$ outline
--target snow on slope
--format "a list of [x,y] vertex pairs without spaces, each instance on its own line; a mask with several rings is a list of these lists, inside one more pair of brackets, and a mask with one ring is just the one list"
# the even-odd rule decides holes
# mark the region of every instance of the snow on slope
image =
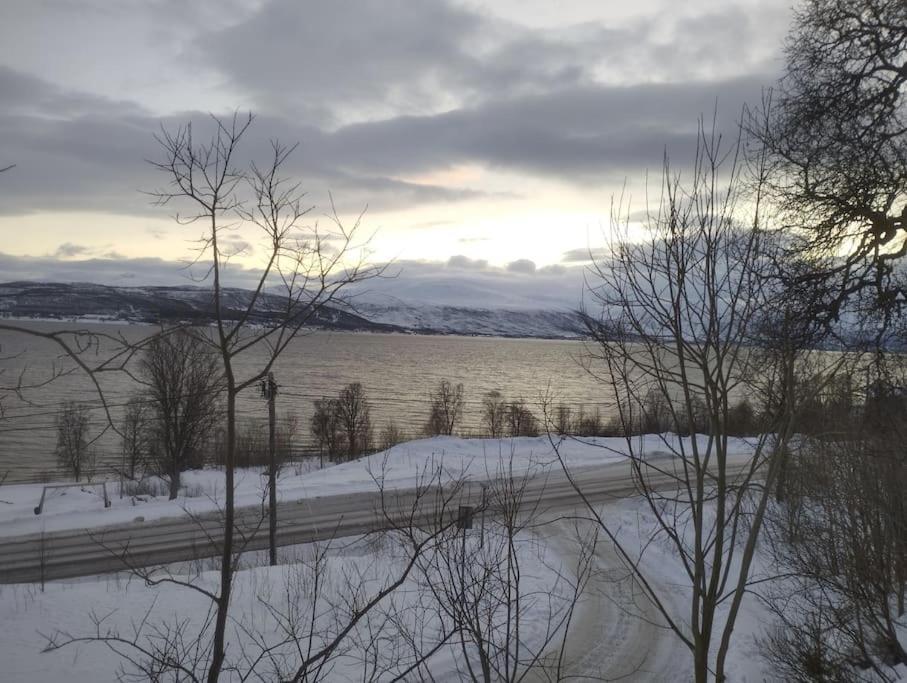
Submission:
[[515,310],[423,305],[357,303],[355,312],[373,322],[402,327],[418,332],[465,335],[482,335],[512,337],[560,338],[575,338],[583,335],[579,317],[574,313],[567,311],[543,310]]
[[[202,643],[211,637],[211,625],[205,624],[212,602],[199,592],[169,582],[154,586],[121,575],[49,582],[41,588],[32,584],[6,585],[0,591],[0,622],[16,627],[5,629],[0,639],[0,679],[8,683],[64,680],[75,683],[117,680],[117,670],[138,673],[112,649],[96,642],[71,645],[56,651],[44,652],[48,637],[61,632],[86,637],[94,634],[93,616],[103,617],[102,633],[116,632],[129,638],[140,624],[146,627],[139,641],[155,643],[155,630],[179,623],[180,633],[188,639],[203,631]],[[287,680],[299,661],[297,643],[287,639],[285,615],[294,621],[304,651],[310,631],[315,652],[334,637],[345,618],[342,606],[355,590],[359,599],[375,595],[393,579],[402,574],[409,556],[398,540],[388,537],[378,543],[363,538],[333,544],[320,563],[318,593],[312,592],[315,544],[279,548],[279,566],[268,567],[265,553],[246,553],[233,581],[226,657],[242,671],[249,667],[245,654],[258,652],[263,641],[271,651],[256,664],[256,680]],[[387,609],[397,608],[394,622],[365,618],[347,637],[318,680],[339,683],[358,680],[390,681],[410,664],[408,642],[400,638],[400,628],[417,635],[423,645],[441,642],[443,623],[430,608],[432,597],[423,574],[414,571],[393,595],[380,603]],[[531,534],[524,531],[515,537],[516,554],[519,558],[522,605],[520,641],[524,650],[543,647],[550,608],[570,599],[569,589],[560,578],[571,570],[557,555],[540,546]],[[437,681],[460,681],[463,657],[459,641],[452,641],[431,655],[428,667]],[[167,576],[215,592],[220,574],[204,563],[185,563],[167,567]],[[387,670],[373,680],[362,675],[368,661]],[[246,681],[228,666],[219,681]],[[490,522],[486,531],[488,553],[492,552],[491,538],[500,531]],[[377,650],[368,651],[362,646],[377,634],[381,636]],[[469,539],[471,557],[480,550],[476,536]],[[121,643],[118,650],[136,657],[136,653]],[[506,614],[499,607],[495,621],[502,622]],[[189,660],[180,663],[196,669]],[[272,669],[281,666],[281,677]]]
[[[500,472],[512,470],[513,476],[536,475],[560,471],[561,466],[547,436],[498,439],[465,439],[453,437],[436,437],[403,443],[387,451],[320,470],[306,471],[287,465],[278,481],[278,496],[281,501],[295,501],[323,496],[378,491],[376,478],[381,477],[386,489],[414,488],[429,473],[441,471],[451,480],[462,478],[474,481],[495,479]],[[43,514],[36,516],[33,511],[41,495],[43,484],[0,486],[0,537],[127,523],[140,516],[148,521],[216,510],[224,492],[224,474],[219,468],[188,472],[183,475],[183,492],[176,501],[168,501],[165,496],[135,502],[131,497],[118,498],[115,481],[109,484],[112,507],[104,509],[99,486],[65,489],[49,493]],[[622,438],[565,439],[558,449],[571,471],[623,460],[627,442]],[[260,468],[239,470],[236,475],[236,505],[241,506],[260,506],[265,481]],[[664,439],[680,439],[671,435],[649,435],[640,438],[640,452],[653,456],[668,454]],[[730,453],[751,453],[753,445],[745,439],[732,438],[729,445]],[[196,497],[183,497],[186,491],[194,492]]]
[[453,258],[448,264],[411,262],[390,265],[392,277],[371,280],[353,288],[352,304],[354,311],[375,322],[397,325],[416,331],[450,334],[556,338],[571,338],[581,335],[578,315],[574,312],[580,307],[583,294],[583,267],[542,268],[531,272],[516,272],[462,259],[470,265],[458,266]]

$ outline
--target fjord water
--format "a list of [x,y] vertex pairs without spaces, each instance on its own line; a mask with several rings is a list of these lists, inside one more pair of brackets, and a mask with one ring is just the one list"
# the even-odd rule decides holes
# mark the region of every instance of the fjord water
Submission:
[[[350,333],[318,331],[295,338],[273,370],[280,389],[277,401],[277,415],[296,414],[300,420],[296,446],[312,447],[309,425],[314,399],[335,396],[347,383],[361,382],[368,398],[375,435],[391,419],[411,438],[420,434],[428,415],[428,395],[442,379],[464,384],[463,422],[456,432],[466,435],[482,433],[482,400],[487,391],[498,390],[506,400],[523,400],[540,417],[540,404],[547,391],[553,402],[610,415],[613,408],[610,391],[580,365],[584,352],[583,342],[503,338]],[[7,482],[32,480],[60,475],[53,452],[55,444],[55,416],[63,401],[80,401],[90,405],[94,434],[105,428],[106,418],[91,382],[82,372],[72,372],[42,387],[27,390],[20,398],[6,391],[0,423],[0,477],[9,472]],[[0,383],[9,387],[21,376],[26,384],[42,381],[55,371],[73,368],[52,343],[34,337],[1,332],[0,337]],[[114,419],[118,419],[128,398],[141,387],[121,371],[97,374]],[[152,327],[70,323],[64,327],[115,335],[134,341],[154,332]],[[238,407],[239,421],[266,421],[267,407],[255,387],[242,396]],[[119,438],[108,432],[95,443],[100,470],[120,459]],[[237,374],[240,380],[262,366],[263,353],[254,349],[237,361]],[[20,325],[42,331],[62,329],[61,323],[27,322]],[[93,365],[104,357],[103,352],[89,347],[83,355]]]

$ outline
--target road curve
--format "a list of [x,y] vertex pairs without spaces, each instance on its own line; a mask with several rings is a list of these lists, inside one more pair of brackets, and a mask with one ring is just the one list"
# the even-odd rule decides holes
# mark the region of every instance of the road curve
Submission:
[[[159,565],[219,555],[224,526],[220,513],[214,513],[123,524],[96,528],[0,538],[0,584],[20,583],[79,577],[145,566]],[[383,495],[379,492],[361,492],[288,501],[278,504],[278,545],[282,546],[359,534],[388,527],[388,519],[407,519],[421,524],[438,519],[437,495],[418,498],[414,489],[386,490]],[[622,461],[573,471],[571,476],[589,502],[601,503],[638,494],[629,463]],[[537,476],[527,481],[523,496],[524,505],[542,506],[547,509],[575,507],[583,501],[563,471],[555,469],[544,476]],[[264,549],[268,544],[267,521],[260,506],[237,509],[235,529],[246,550]],[[454,515],[459,504],[477,504],[481,498],[481,482],[475,481],[444,506],[444,515]],[[749,457],[737,457],[728,462],[728,474],[733,476],[748,467]],[[652,477],[653,485],[670,483],[668,477]]]

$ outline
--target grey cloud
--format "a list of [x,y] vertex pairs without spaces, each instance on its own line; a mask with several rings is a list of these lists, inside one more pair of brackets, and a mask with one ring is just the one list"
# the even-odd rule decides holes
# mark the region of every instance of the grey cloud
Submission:
[[340,120],[394,116],[403,111],[435,112],[494,97],[584,80],[589,55],[582,52],[591,45],[604,45],[606,41],[578,45],[573,41],[543,36],[473,11],[455,3],[435,0],[415,3],[404,0],[363,0],[354,3],[289,0],[276,0],[262,5],[250,19],[201,39],[200,50],[239,87],[250,93],[273,112],[292,112],[310,122],[329,123]]
[[535,271],[542,276],[561,276],[568,273],[568,268],[559,264],[552,264],[554,265],[545,266]]
[[533,274],[536,272],[536,264],[532,261],[528,259],[519,259],[509,263],[507,266],[507,270],[514,273]]
[[62,244],[54,251],[53,256],[56,258],[61,258],[72,257],[84,254],[91,250],[85,246],[67,242]]
[[[197,278],[205,274],[209,264],[202,262],[194,264],[157,258],[95,258],[72,260],[53,257],[30,257],[16,256],[0,253],[0,271],[6,281],[29,280],[33,281],[86,282],[110,285],[126,284],[146,286],[157,285],[161,286],[197,284]],[[241,268],[236,264],[225,271],[226,285],[240,287],[255,287],[260,271]]]
[[[352,106],[369,105],[400,89],[406,80],[411,80],[410,97],[417,97],[413,90],[422,91],[421,97],[431,97],[431,68],[437,69],[457,56],[460,51],[457,42],[474,29],[475,17],[441,3],[367,0],[359,3],[276,0],[265,4],[247,21],[208,36],[201,41],[201,49],[238,84],[249,91],[270,108],[280,110],[281,103],[292,102],[297,113],[301,104],[304,118],[324,120],[329,117],[328,105],[311,105],[315,102],[341,101]],[[420,79],[416,70],[420,67],[430,72]],[[431,26],[444,27],[442,31],[425,32]]]
[[726,79],[751,70],[778,69],[765,58],[776,53],[789,11],[781,1],[756,11],[731,4],[716,11],[701,12],[685,7],[614,26],[592,23],[531,29],[451,1],[361,0],[357,2],[327,2],[316,0],[275,0],[263,4],[247,19],[203,37],[197,44],[202,57],[271,113],[292,115],[309,123],[336,126],[345,122],[395,118],[403,114],[429,115],[477,106],[491,101],[603,83],[654,82]]
[[657,207],[641,209],[632,211],[627,215],[627,219],[632,222],[646,223],[657,214]]
[[5,196],[0,211],[7,213],[26,213],[37,211],[79,209],[141,213],[147,210],[148,200],[137,194],[137,188],[156,180],[144,160],[154,154],[152,135],[158,124],[149,115],[138,112],[136,107],[78,93],[72,93],[0,66],[0,92],[4,93],[3,105],[0,109],[0,139],[4,139],[4,155],[17,166],[3,175],[0,186]]
[[37,115],[48,118],[61,118],[88,117],[100,114],[106,115],[115,111],[118,115],[140,115],[144,113],[141,107],[128,101],[114,101],[85,92],[69,90],[52,85],[37,78],[0,65],[0,90],[3,94],[3,112],[5,116],[24,116]]
[[[211,126],[208,115],[192,112],[160,119],[106,99],[68,94],[60,88],[0,66],[0,92],[5,93],[0,113],[0,139],[5,140],[4,163],[15,162],[17,166],[3,175],[0,187],[5,195],[0,212],[14,214],[53,210],[82,210],[163,216],[177,207],[154,207],[149,196],[140,193],[161,187],[168,179],[145,162],[149,159],[159,159],[162,153],[152,137],[162,126],[172,129],[193,120],[197,139],[204,139]],[[374,211],[428,203],[460,202],[490,196],[482,190],[409,182],[383,174],[380,166],[354,168],[355,152],[341,144],[327,144],[329,136],[316,128],[291,124],[283,119],[262,116],[249,130],[240,161],[245,162],[256,153],[268,153],[270,138],[302,142],[301,148],[291,157],[286,171],[301,177],[315,204],[326,206],[328,190],[333,191],[340,210],[359,211],[367,204]]]
[[419,172],[470,162],[580,182],[598,181],[615,173],[619,177],[661,164],[666,146],[673,158],[687,158],[695,145],[697,121],[703,112],[711,112],[719,102],[719,127],[732,132],[744,103],[759,97],[764,79],[751,76],[722,82],[700,82],[616,87],[592,85],[512,98],[432,116],[408,116],[377,122],[351,125],[313,139],[308,146],[318,155],[361,173],[380,170],[389,173]]
[[447,262],[447,267],[452,268],[474,270],[485,270],[488,266],[488,261],[483,259],[471,259],[464,255],[452,255]]
[[254,251],[253,245],[249,241],[234,237],[222,239],[224,248],[229,255],[250,254]]
[[449,260],[445,262],[437,261],[402,261],[394,264],[396,277],[369,281],[357,289],[357,300],[380,304],[397,303],[518,309],[523,310],[548,309],[573,310],[578,308],[582,300],[584,283],[583,276],[584,268],[559,266],[540,268],[530,277],[523,273],[513,272],[505,268],[487,265],[482,268],[451,268]]
[[[375,302],[401,300],[408,303],[458,306],[501,307],[516,309],[575,309],[581,300],[583,287],[582,268],[558,266],[539,268],[533,277],[459,257],[454,257],[446,262],[418,261],[400,261],[391,265],[395,277],[374,279],[358,285],[357,298]],[[52,257],[22,257],[0,253],[0,271],[6,281],[90,282],[99,284],[133,286],[166,286],[199,284],[196,278],[206,272],[208,263],[199,263],[191,268],[187,262],[163,260],[159,258],[62,260]],[[232,265],[225,272],[226,286],[250,288],[256,286],[260,271]],[[466,267],[452,267],[451,263],[471,263]]]
[[[327,191],[332,190],[342,211],[357,211],[368,205],[373,213],[417,205],[517,197],[477,188],[414,182],[403,178],[465,164],[477,164],[586,186],[642,174],[645,168],[658,168],[666,146],[673,158],[688,159],[695,144],[696,122],[702,112],[711,112],[717,99],[725,130],[730,130],[743,102],[758,98],[764,78],[749,76],[717,82],[653,83],[631,86],[609,86],[584,83],[538,92],[513,94],[438,114],[411,115],[341,127],[331,131],[274,116],[261,116],[249,133],[247,150],[266,151],[269,136],[302,143],[286,169],[301,178],[315,205],[327,206]],[[167,179],[143,161],[161,156],[152,137],[162,123],[169,128],[194,119],[200,138],[208,117],[191,111],[161,120],[131,105],[66,91],[0,67],[0,91],[5,92],[0,114],[0,139],[5,139],[4,161],[18,164],[0,180],[5,196],[0,211],[10,214],[52,210],[87,210],[161,216],[166,212],[152,205],[139,191],[156,188]]]
[[581,248],[571,249],[564,253],[561,260],[565,263],[581,263],[600,260],[608,255],[608,250],[604,248],[587,248]]

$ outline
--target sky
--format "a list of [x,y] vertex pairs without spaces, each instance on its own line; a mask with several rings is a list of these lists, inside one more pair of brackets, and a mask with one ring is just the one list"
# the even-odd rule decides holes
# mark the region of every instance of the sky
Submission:
[[[162,158],[153,134],[193,121],[203,131],[209,114],[255,113],[255,122],[243,142],[244,159],[265,158],[271,138],[298,145],[286,168],[307,190],[314,220],[326,220],[331,198],[347,223],[364,211],[363,226],[374,262],[397,261],[400,275],[451,286],[480,278],[530,292],[543,287],[563,287],[565,300],[572,296],[590,252],[600,251],[613,197],[622,195],[641,211],[665,157],[682,158],[693,149],[698,117],[718,111],[721,125],[731,131],[744,102],[756,102],[783,70],[782,44],[790,18],[790,0],[598,0],[198,0],[4,0],[0,19],[0,167],[16,164],[0,178],[0,279],[86,280],[111,284],[184,284],[198,229],[175,223],[172,209],[153,205],[147,194],[166,182],[148,161]],[[252,275],[261,255],[253,234],[239,229],[234,240],[246,249],[235,261],[237,283]]]

